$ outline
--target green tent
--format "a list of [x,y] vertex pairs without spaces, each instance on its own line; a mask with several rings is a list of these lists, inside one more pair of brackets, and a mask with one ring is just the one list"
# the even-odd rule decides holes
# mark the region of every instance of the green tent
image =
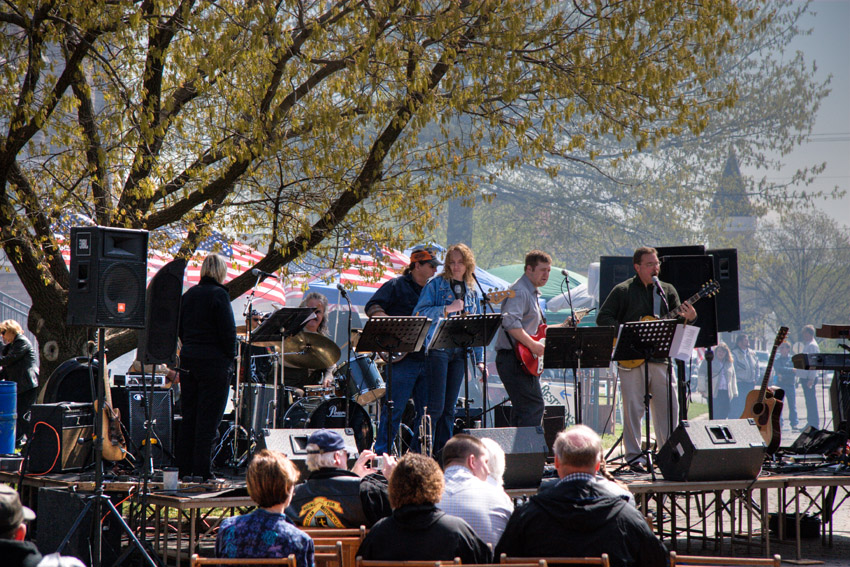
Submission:
[[[550,299],[562,293],[561,285],[564,280],[561,270],[562,268],[553,266],[548,282],[540,289],[541,295],[544,299]],[[486,270],[490,273],[507,281],[511,284],[524,274],[524,264],[513,264],[499,267]],[[569,271],[569,284],[571,289],[587,282],[587,278],[573,271]],[[566,292],[566,286],[565,284],[562,291]]]

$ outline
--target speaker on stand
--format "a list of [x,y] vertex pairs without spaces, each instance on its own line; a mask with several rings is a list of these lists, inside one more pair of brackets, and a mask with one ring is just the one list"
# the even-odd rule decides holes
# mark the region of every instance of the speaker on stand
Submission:
[[478,438],[489,438],[495,441],[505,453],[505,468],[504,483],[506,488],[529,488],[539,486],[543,475],[546,459],[549,449],[546,442],[543,427],[497,427],[489,428],[470,429],[463,432]]
[[600,256],[599,283],[599,297],[600,305],[604,303],[610,292],[616,285],[635,275],[633,258],[628,256]]
[[721,291],[716,297],[717,321],[717,332],[732,332],[740,330],[740,315],[737,248],[730,249],[708,249],[707,254],[713,258],[715,279],[720,286]]

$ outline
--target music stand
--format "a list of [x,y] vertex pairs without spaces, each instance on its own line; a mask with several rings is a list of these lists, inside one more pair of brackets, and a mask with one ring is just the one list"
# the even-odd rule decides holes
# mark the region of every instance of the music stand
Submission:
[[386,392],[388,420],[387,437],[387,450],[392,451],[392,439],[394,435],[392,425],[393,413],[392,386],[392,377],[393,355],[399,353],[415,352],[421,349],[431,323],[431,319],[423,316],[377,316],[369,319],[366,323],[355,350],[357,352],[387,352],[389,356],[387,363],[387,388]]
[[[469,409],[469,378],[471,374],[468,367],[468,357],[472,348],[481,347],[486,347],[492,340],[501,323],[502,314],[489,314],[451,316],[440,320],[426,350],[437,349],[460,348],[466,349],[465,377],[465,424],[467,429],[471,428]],[[482,409],[482,416],[486,415],[488,400],[484,399]]]
[[577,424],[583,423],[581,408],[581,386],[578,377],[579,371],[583,368],[606,368],[610,365],[614,341],[616,337],[616,327],[559,327],[549,326],[546,332],[546,341],[544,353],[545,368],[556,368],[573,369],[575,395],[574,400],[574,412]]
[[678,322],[674,319],[628,322],[620,326],[618,339],[611,359],[617,361],[643,359],[645,393],[644,397],[645,417],[645,437],[646,447],[633,461],[645,454],[646,458],[653,482],[656,478],[654,469],[653,454],[650,448],[650,405],[651,395],[649,387],[649,373],[647,361],[652,358],[668,358]]

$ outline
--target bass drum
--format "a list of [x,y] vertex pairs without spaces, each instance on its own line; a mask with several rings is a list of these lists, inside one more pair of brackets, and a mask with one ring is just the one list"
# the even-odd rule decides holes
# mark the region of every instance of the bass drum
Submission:
[[[283,420],[283,429],[303,429],[308,428],[319,429],[323,428],[334,429],[346,428],[346,398],[302,398],[288,409]],[[371,448],[374,438],[374,433],[371,421],[366,411],[356,403],[351,402],[348,407],[351,414],[349,425],[353,432],[358,451]]]

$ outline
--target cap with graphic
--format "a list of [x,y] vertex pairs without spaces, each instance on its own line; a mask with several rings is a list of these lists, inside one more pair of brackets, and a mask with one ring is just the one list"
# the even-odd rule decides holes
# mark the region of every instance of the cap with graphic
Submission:
[[438,258],[438,250],[436,247],[425,245],[417,245],[412,250],[410,257],[411,263],[418,262],[429,262],[434,268],[442,265]]

